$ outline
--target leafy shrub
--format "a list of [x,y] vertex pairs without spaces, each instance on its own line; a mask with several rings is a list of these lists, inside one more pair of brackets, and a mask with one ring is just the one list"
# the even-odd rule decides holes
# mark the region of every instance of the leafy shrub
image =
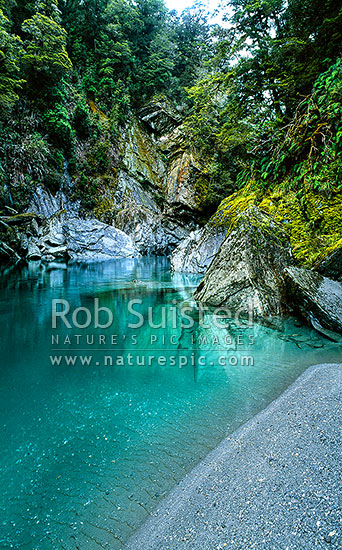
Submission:
[[271,152],[256,159],[251,169],[253,177],[261,181],[267,187],[286,177],[291,179],[293,187],[298,188],[304,184],[308,188],[325,191],[342,188],[341,178],[342,172],[342,59],[338,59],[336,63],[318,77],[312,93],[300,103],[294,118],[286,128],[274,133],[269,139],[271,146]]
[[44,125],[50,136],[53,143],[68,152],[73,148],[73,132],[68,111],[62,104],[56,104],[53,109],[51,109],[44,113],[43,120]]
[[84,98],[82,96],[79,100],[75,108],[73,115],[73,126],[76,131],[77,135],[81,138],[87,138],[91,135],[92,127],[92,123],[89,111],[89,108]]

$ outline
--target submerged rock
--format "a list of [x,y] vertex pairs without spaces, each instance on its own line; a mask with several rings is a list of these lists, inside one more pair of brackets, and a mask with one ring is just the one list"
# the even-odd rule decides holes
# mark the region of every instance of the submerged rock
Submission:
[[247,312],[252,308],[254,313],[259,316],[278,315],[284,312],[284,282],[282,273],[285,268],[293,263],[289,241],[282,229],[273,219],[254,206],[250,206],[246,211],[238,215],[232,224],[231,228],[196,291],[194,296],[196,300],[215,306],[225,305],[234,310],[241,309]]
[[171,269],[176,272],[204,273],[215,256],[224,239],[227,232],[227,227],[218,227],[208,224],[206,226],[190,233],[190,235],[173,251],[171,258]]
[[299,311],[317,329],[317,321],[323,328],[342,334],[342,284],[327,278],[319,274],[307,269],[290,267],[285,270],[285,280],[288,300],[293,305],[294,309]]
[[109,226],[95,219],[82,220],[80,219],[68,219],[63,226],[63,230],[67,245],[67,249],[71,259],[84,261],[95,260],[101,260],[113,258],[120,258],[133,257],[135,252],[132,240],[129,236],[119,229]]

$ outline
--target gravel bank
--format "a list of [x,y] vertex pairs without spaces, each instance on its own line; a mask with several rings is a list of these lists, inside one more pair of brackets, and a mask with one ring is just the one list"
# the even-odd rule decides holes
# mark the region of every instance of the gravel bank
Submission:
[[279,398],[224,441],[180,483],[160,505],[152,516],[128,542],[125,550],[160,550],[173,549],[200,550],[233,549],[282,550],[342,548],[341,521],[342,517],[338,502],[342,484],[341,465],[342,365],[325,364],[311,367]]

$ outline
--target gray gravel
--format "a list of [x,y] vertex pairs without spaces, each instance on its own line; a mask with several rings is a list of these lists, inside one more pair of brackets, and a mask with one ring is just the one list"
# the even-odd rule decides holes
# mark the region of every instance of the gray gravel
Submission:
[[152,516],[128,542],[125,550],[156,550],[173,549],[200,550],[233,549],[282,550],[342,548],[341,521],[342,517],[339,505],[339,495],[342,485],[341,467],[342,365],[325,364],[311,367],[278,399],[225,440],[179,484],[160,505]]

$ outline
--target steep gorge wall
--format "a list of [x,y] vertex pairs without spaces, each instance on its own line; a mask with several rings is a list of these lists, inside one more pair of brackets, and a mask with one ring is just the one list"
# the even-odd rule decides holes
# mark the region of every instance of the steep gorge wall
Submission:
[[[9,229],[12,235],[11,246],[18,256],[34,259],[72,258],[85,260],[105,257],[120,256],[117,246],[108,246],[111,239],[115,241],[123,232],[128,238],[123,255],[168,254],[197,227],[197,220],[202,208],[197,191],[197,181],[203,169],[196,153],[185,143],[178,115],[162,103],[152,102],[143,109],[139,117],[133,116],[115,140],[108,138],[108,132],[104,131],[94,146],[90,140],[77,140],[76,149],[79,171],[70,175],[67,162],[64,163],[64,180],[58,191],[53,193],[42,185],[37,185],[26,211],[35,213],[35,222]],[[76,239],[81,244],[77,250],[69,242]],[[104,113],[100,113],[105,128],[107,123]],[[94,248],[94,239],[103,244]],[[73,238],[69,233],[73,225]],[[46,247],[46,242],[56,245]],[[87,238],[90,242],[87,251]]]

